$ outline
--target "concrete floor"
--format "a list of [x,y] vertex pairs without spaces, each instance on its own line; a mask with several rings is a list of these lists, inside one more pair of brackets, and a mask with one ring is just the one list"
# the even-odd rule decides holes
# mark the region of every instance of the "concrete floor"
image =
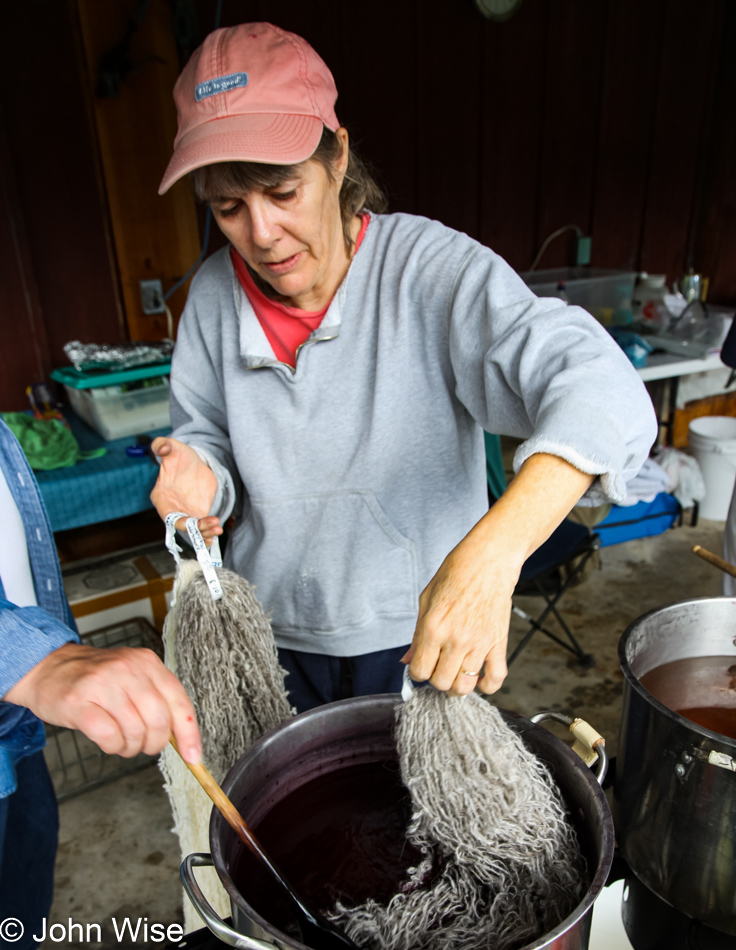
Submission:
[[[621,707],[622,678],[617,659],[617,645],[622,632],[635,619],[653,607],[701,596],[715,596],[720,593],[721,573],[693,555],[690,548],[696,543],[719,554],[722,548],[723,523],[702,521],[696,527],[680,526],[656,537],[628,542],[601,550],[601,567],[565,595],[563,613],[586,649],[596,654],[596,667],[583,670],[559,647],[537,634],[512,666],[508,678],[495,699],[499,706],[530,716],[542,709],[560,710],[586,718],[606,739],[610,755],[615,755]],[[101,923],[104,940],[91,945],[108,948],[133,945],[131,941],[117,941],[111,920],[147,918],[148,924],[182,921],[182,894],[178,876],[179,854],[177,841],[171,831],[171,815],[158,768],[150,767],[62,803],[60,845],[57,865],[55,898],[49,923]],[[523,623],[514,617],[511,632],[512,647],[524,631]],[[539,598],[526,598],[518,602],[532,613],[539,611]],[[85,941],[63,940],[64,947],[91,946]],[[61,943],[46,941],[44,948],[58,947]]]

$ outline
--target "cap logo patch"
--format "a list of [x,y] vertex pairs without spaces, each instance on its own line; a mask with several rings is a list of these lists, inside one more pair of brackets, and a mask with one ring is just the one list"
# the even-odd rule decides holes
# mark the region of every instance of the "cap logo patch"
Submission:
[[198,102],[204,99],[220,93],[226,92],[234,88],[243,87],[249,83],[248,74],[244,72],[239,72],[215,78],[198,84],[195,88],[195,100]]

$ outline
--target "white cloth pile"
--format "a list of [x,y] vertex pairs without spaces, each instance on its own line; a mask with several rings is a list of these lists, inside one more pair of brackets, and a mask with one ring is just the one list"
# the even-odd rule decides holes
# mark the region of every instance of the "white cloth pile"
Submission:
[[662,446],[655,449],[653,454],[656,462],[666,473],[668,480],[668,486],[665,490],[674,495],[685,510],[693,507],[694,503],[702,501],[706,494],[706,487],[698,461],[693,457],[675,448]]
[[667,472],[657,461],[649,458],[644,463],[638,474],[630,481],[626,483],[627,495],[625,500],[620,503],[621,507],[630,507],[641,501],[652,502],[658,493],[670,491],[670,478]]

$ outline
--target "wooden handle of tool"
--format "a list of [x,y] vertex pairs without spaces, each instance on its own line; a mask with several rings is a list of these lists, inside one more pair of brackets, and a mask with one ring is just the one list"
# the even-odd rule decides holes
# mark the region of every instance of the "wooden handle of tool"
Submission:
[[[253,853],[257,855],[271,873],[283,890],[285,895],[293,904],[309,923],[315,926],[324,926],[318,923],[315,915],[294,891],[253,834],[245,821],[206,767],[202,763],[192,764],[181,758],[184,763],[210,798],[223,817]],[[181,756],[175,737],[172,733],[168,739],[174,750]],[[346,938],[341,938],[344,944]],[[345,946],[355,946],[350,943]]]
[[[260,851],[245,821],[204,764],[200,762],[195,764],[187,762],[182,758],[183,762],[192,773],[227,822],[250,848]],[[172,733],[169,740],[174,749],[181,755],[175,738]]]
[[736,578],[736,566],[735,566],[709,551],[703,548],[699,545],[695,545],[692,549],[692,552],[719,569]]

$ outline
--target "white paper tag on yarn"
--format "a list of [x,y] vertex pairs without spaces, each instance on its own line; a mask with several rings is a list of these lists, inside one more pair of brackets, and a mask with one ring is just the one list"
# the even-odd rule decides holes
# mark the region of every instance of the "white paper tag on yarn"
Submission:
[[219,540],[216,535],[212,540],[212,542],[208,549],[213,567],[218,568],[222,568],[222,559],[220,551]]
[[165,543],[167,548],[174,558],[178,566],[181,560],[180,555],[183,549],[178,544],[176,538],[176,522],[181,519],[186,519],[188,516],[180,512],[170,512],[165,519],[166,534]]
[[222,598],[223,592],[215,568],[222,567],[222,561],[218,538],[214,537],[210,550],[206,545],[197,524],[198,519],[179,512],[171,512],[165,517],[166,535],[165,544],[179,566],[182,549],[178,544],[176,538],[176,523],[181,519],[185,519],[186,529],[194,550],[203,572],[213,599],[218,600]]
[[186,529],[207,583],[211,594],[214,600],[222,600],[223,593],[212,558],[197,525],[198,519],[193,517],[186,519]]

